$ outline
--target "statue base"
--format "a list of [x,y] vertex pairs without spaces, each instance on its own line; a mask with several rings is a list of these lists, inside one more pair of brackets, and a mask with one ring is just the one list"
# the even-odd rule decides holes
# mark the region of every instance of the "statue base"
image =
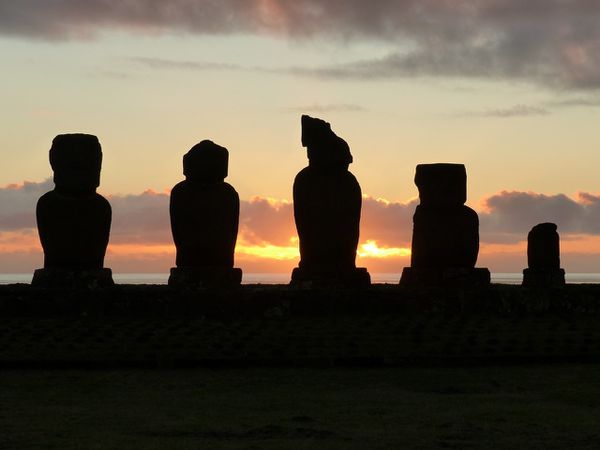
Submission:
[[528,268],[523,270],[523,277],[522,286],[527,287],[559,287],[565,285],[565,269],[532,269]]
[[168,285],[174,287],[214,288],[212,287],[222,288],[240,286],[242,278],[242,269],[238,268],[208,267],[176,267],[170,269],[170,276],[168,281]]
[[31,285],[35,287],[53,288],[91,289],[110,287],[115,285],[112,276],[112,272],[109,268],[81,270],[60,268],[41,268],[43,269],[35,269]]
[[480,287],[490,285],[490,271],[486,268],[422,268],[404,267],[400,281],[400,285],[405,286],[446,286],[466,288],[467,287]]
[[298,267],[293,270],[290,285],[296,287],[312,288],[329,287],[344,287],[359,288],[371,286],[371,278],[366,268],[359,268],[343,271],[319,272],[311,271]]

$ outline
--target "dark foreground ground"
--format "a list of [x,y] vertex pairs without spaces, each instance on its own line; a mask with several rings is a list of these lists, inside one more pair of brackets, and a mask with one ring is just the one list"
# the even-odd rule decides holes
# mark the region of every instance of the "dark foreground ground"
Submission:
[[413,368],[301,369],[283,368],[164,370],[77,371],[47,370],[3,370],[0,376],[0,447],[20,449],[51,448],[111,449],[262,448],[285,449],[334,448],[600,448],[600,365],[546,365],[523,367]]
[[395,285],[376,285],[360,290],[332,288],[298,289],[287,286],[245,286],[230,290],[177,290],[164,286],[117,286],[113,288],[81,290],[40,289],[25,285],[0,286],[0,449],[150,449],[243,448],[248,449],[497,448],[600,448],[600,285],[570,285],[555,289],[528,289],[517,286],[494,285],[475,288],[407,288]]

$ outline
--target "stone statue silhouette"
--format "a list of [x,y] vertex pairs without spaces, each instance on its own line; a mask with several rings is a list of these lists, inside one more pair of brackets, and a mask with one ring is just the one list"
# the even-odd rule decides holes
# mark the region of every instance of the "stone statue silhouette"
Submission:
[[355,262],[358,242],[362,198],[360,186],[353,174],[348,171],[349,164],[353,161],[348,144],[331,130],[330,124],[322,120],[303,115],[301,120],[302,128],[302,145],[307,148],[309,165],[298,173],[293,184],[294,214],[299,241],[301,259],[298,267],[292,272],[292,284],[328,285],[333,284],[352,286],[364,286],[370,284],[370,277],[365,268],[356,268]]
[[479,220],[476,212],[463,204],[466,200],[466,170],[463,164],[419,164],[416,169],[415,182],[419,191],[420,202],[413,217],[413,233],[411,253],[411,268],[404,268],[401,284],[487,284],[490,276],[488,269],[475,269],[479,246]]
[[523,280],[522,285],[529,287],[555,287],[565,285],[565,271],[560,266],[559,235],[557,232],[557,225],[553,223],[542,223],[533,227],[528,234],[528,246],[527,250],[528,262],[528,268],[523,271]]
[[37,224],[40,238],[44,253],[44,269],[35,270],[32,284],[39,286],[76,286],[83,287],[108,286],[113,284],[112,277],[110,269],[104,269],[104,259],[108,243],[111,223],[111,208],[109,202],[95,191],[100,183],[102,156],[101,146],[96,136],[84,134],[64,134],[54,137],[49,154],[50,163],[54,173],[55,188],[41,197],[38,201],[36,211]]
[[186,179],[175,186],[171,191],[170,206],[171,227],[176,249],[176,268],[171,269],[169,284],[175,286],[197,285],[202,286],[231,286],[240,284],[242,275],[241,269],[234,269],[234,253],[238,231],[240,202],[238,194],[232,186],[224,181],[228,173],[228,150],[208,140],[204,140],[192,148],[183,158],[183,171]]

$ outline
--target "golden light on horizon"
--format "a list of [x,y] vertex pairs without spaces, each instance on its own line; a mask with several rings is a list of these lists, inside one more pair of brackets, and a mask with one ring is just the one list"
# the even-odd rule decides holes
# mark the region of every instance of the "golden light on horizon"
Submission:
[[135,244],[117,243],[113,244],[109,243],[107,250],[107,254],[131,256],[136,255],[141,255],[174,254],[176,250],[174,244]]
[[364,258],[378,258],[401,257],[406,257],[411,255],[411,249],[402,247],[399,248],[395,247],[379,247],[376,240],[368,240],[363,244],[359,245],[357,252],[357,256]]
[[[298,237],[292,237],[289,241],[289,245],[277,245],[265,243],[260,245],[251,245],[243,242],[236,245],[236,254],[264,259],[284,261],[299,259],[300,255],[298,245]],[[411,248],[399,247],[388,247],[382,246],[375,240],[369,240],[359,245],[357,252],[357,256],[361,258],[373,258],[382,259],[396,257],[407,257],[411,255]],[[140,244],[111,244],[108,249],[108,253],[123,255],[148,254],[171,254],[175,252],[175,247],[171,244],[148,245]]]
[[257,246],[252,246],[240,245],[236,247],[236,253],[246,255],[269,259],[280,260],[289,260],[299,258],[299,250],[297,246],[278,246],[267,244],[269,245]]
[[266,243],[261,245],[249,245],[243,242],[236,245],[236,254],[240,254],[250,256],[254,256],[260,258],[278,260],[282,261],[289,260],[298,259],[300,256],[298,245],[298,237],[293,236],[289,240],[289,245],[284,246],[280,246]]

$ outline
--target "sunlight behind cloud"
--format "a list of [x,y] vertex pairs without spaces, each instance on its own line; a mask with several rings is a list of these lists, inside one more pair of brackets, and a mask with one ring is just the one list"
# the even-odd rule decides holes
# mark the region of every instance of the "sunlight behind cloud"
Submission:
[[299,251],[297,246],[277,246],[268,244],[270,245],[255,246],[241,245],[236,246],[236,253],[263,258],[279,260],[289,260],[299,258]]
[[407,248],[385,247],[379,247],[376,240],[367,240],[365,243],[360,245],[358,249],[357,253],[359,257],[368,258],[378,258],[399,257],[397,256],[405,257],[411,255],[411,249]]

